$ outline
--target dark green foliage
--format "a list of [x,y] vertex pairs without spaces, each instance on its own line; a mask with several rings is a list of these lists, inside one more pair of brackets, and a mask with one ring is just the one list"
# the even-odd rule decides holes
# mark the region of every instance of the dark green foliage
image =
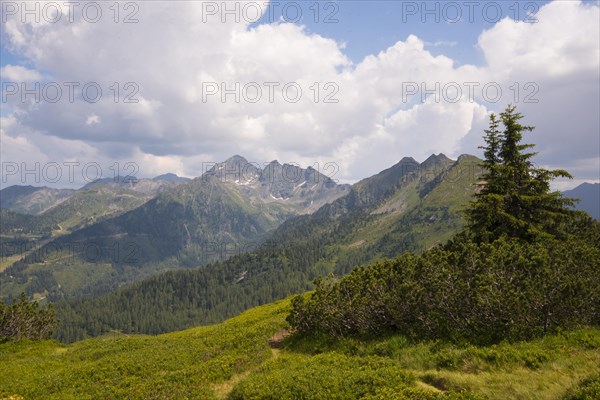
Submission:
[[[486,172],[482,177],[484,183],[467,213],[469,230],[477,241],[492,241],[504,235],[522,238],[528,240],[543,240],[549,237],[562,237],[573,219],[583,217],[571,209],[574,203],[572,199],[564,198],[561,192],[550,192],[550,182],[557,177],[572,177],[569,173],[563,170],[549,170],[534,167],[532,158],[537,153],[527,152],[534,145],[528,144],[521,144],[523,132],[532,131],[533,127],[521,125],[519,122],[523,117],[514,106],[509,106],[504,112],[500,113],[500,121],[492,114],[490,118],[490,128],[486,130],[484,152],[485,159],[483,164]],[[502,133],[498,129],[501,120],[505,128]]]
[[38,237],[51,235],[51,227],[49,224],[43,223],[41,217],[37,216],[17,213],[5,208],[0,208],[0,226],[2,235],[0,238],[2,241],[3,247],[11,247],[11,244],[3,244],[7,242],[7,237],[11,236],[15,238],[19,238],[23,236],[30,236],[35,235]]
[[171,271],[134,284],[97,298],[76,300],[56,303],[57,313],[61,321],[58,328],[57,337],[60,341],[70,342],[90,336],[97,336],[115,329],[128,333],[145,333],[154,334],[183,329],[198,325],[218,322],[235,315],[255,305],[261,305],[285,296],[291,291],[304,291],[308,289],[308,282],[318,274],[314,272],[293,270],[274,256],[268,257],[264,248],[261,259],[251,255],[242,255],[221,264],[215,264],[192,271]]
[[329,279],[316,281],[317,288],[313,294],[305,297],[299,296],[293,300],[293,308],[288,321],[300,333],[323,333],[335,336],[381,334],[390,330],[421,338],[441,338],[479,343],[495,343],[504,339],[519,340],[534,337],[563,328],[599,323],[600,287],[600,275],[597,270],[600,263],[600,233],[596,230],[596,243],[589,243],[581,240],[555,241],[531,244],[515,239],[500,239],[490,244],[472,242],[460,236],[446,246],[433,249],[420,256],[406,254],[393,261],[384,259],[368,267],[356,268],[350,275],[339,281]]
[[37,340],[42,340],[47,339],[51,336],[56,325],[56,321],[54,317],[54,310],[51,304],[48,308],[40,308],[37,302],[28,302],[24,293],[22,293],[19,302],[15,302],[10,306],[0,302],[0,342],[8,340],[20,340],[24,339]]

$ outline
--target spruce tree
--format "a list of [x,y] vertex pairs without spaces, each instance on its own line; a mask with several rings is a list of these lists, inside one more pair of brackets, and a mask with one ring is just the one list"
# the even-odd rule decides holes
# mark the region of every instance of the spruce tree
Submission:
[[484,164],[485,172],[483,176],[483,179],[491,183],[482,188],[481,194],[494,193],[498,193],[498,189],[494,185],[497,181],[499,174],[500,160],[499,155],[500,143],[500,132],[498,131],[499,121],[493,112],[490,117],[490,128],[484,131],[486,134],[484,138],[487,146],[480,146],[478,147],[484,150]]
[[[499,121],[493,113],[490,118],[490,127],[485,132],[484,160],[483,165],[485,169],[483,186],[467,211],[468,228],[477,241],[492,241],[504,235],[531,240],[563,235],[568,227],[580,214],[569,208],[575,202],[571,199],[565,198],[558,192],[551,192],[550,187],[551,181],[558,177],[572,178],[570,174],[563,170],[548,170],[536,167],[531,160],[537,153],[527,151],[535,145],[522,143],[523,133],[533,131],[534,127],[523,125],[519,122],[523,117],[514,106],[509,106],[501,113]],[[501,133],[498,129],[500,121],[505,128]]]
[[486,241],[490,238],[492,227],[496,226],[500,223],[496,218],[501,209],[501,204],[503,200],[502,189],[499,185],[500,183],[500,173],[501,161],[499,155],[501,140],[501,134],[498,129],[500,121],[493,112],[490,117],[490,124],[489,129],[485,130],[484,140],[487,146],[479,146],[479,148],[484,150],[484,160],[482,164],[484,171],[482,176],[483,184],[479,184],[479,188],[475,195],[476,200],[472,202],[467,214],[470,230],[476,233],[479,238]]

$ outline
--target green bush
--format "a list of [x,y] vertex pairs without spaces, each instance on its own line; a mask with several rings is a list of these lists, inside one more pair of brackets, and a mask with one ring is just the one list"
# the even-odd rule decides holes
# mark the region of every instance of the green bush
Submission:
[[595,400],[600,399],[600,375],[594,375],[596,376],[589,377],[580,382],[577,387],[570,390],[568,392],[563,398],[563,400]]
[[[418,338],[445,339],[482,344],[498,343],[503,340],[526,340],[559,330],[598,324],[600,305],[600,248],[597,227],[595,241],[575,239],[528,243],[518,239],[502,238],[492,243],[475,243],[461,235],[444,247],[435,248],[419,256],[406,254],[395,260],[382,260],[370,266],[355,269],[351,274],[339,281],[331,278],[317,280],[314,294],[294,298],[288,321],[297,332],[314,334],[322,333],[333,337],[378,335],[391,331]],[[540,361],[532,360],[532,366]]]
[[25,293],[21,293],[20,300],[9,306],[0,301],[0,343],[10,340],[20,340],[24,339],[35,340],[41,340],[48,339],[52,334],[57,322],[54,317],[54,310],[51,304],[48,308],[40,308],[37,301],[28,302],[26,298]]

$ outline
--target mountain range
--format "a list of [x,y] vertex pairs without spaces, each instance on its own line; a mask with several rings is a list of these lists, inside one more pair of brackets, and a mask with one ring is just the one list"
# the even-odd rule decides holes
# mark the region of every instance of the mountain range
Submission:
[[330,274],[343,275],[355,267],[381,257],[393,257],[405,251],[418,252],[447,240],[463,226],[461,211],[472,196],[481,173],[480,160],[472,156],[465,155],[454,161],[441,154],[430,156],[423,164],[407,157],[387,170],[354,184],[346,195],[322,207],[314,213],[289,218],[253,251],[241,253],[200,268],[172,271],[156,275],[95,298],[81,298],[55,303],[62,322],[58,335],[61,340],[70,341],[116,329],[127,332],[160,333],[223,320],[248,308],[312,288],[312,282],[316,277]]
[[[108,179],[90,183],[59,205],[36,216],[22,216],[23,226],[52,227],[52,232],[33,243],[23,243],[23,238],[14,236],[11,247],[29,245],[27,252],[19,251],[9,257],[13,263],[6,269],[0,292],[2,296],[15,295],[22,290],[38,297],[48,296],[53,299],[74,295],[97,295],[161,270],[183,267],[195,267],[255,248],[281,223],[292,216],[310,213],[322,205],[346,194],[349,190],[349,185],[340,185],[312,168],[305,169],[273,161],[260,170],[240,156],[234,156],[195,179],[183,181],[172,174],[161,180]],[[12,214],[3,234],[19,233],[19,218]]]
[[[60,338],[68,341],[117,329],[129,332],[157,333],[220,321],[248,308],[312,288],[312,279],[331,273],[342,276],[355,267],[382,257],[393,257],[406,251],[419,252],[446,241],[464,226],[462,212],[474,193],[481,174],[480,159],[465,154],[454,161],[439,153],[420,163],[407,156],[392,167],[352,185],[341,185],[316,170],[273,161],[261,167],[237,155],[215,165],[201,176],[191,180],[168,174],[152,179],[121,178],[95,181],[61,199],[59,203],[35,215],[15,213],[15,207],[32,209],[31,197],[36,191],[30,188],[13,187],[2,190],[3,202],[12,209],[2,208],[2,261],[0,271],[0,298],[16,296],[21,290],[36,298],[55,301],[63,324],[59,330]],[[573,191],[565,194],[588,199],[589,187],[583,186],[584,192]],[[38,193],[53,193],[46,203],[59,195],[40,187]],[[579,205],[593,204],[584,199]]]

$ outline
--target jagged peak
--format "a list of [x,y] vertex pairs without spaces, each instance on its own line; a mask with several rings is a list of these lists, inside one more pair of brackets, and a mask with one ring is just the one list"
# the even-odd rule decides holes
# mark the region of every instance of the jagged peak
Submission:
[[275,172],[280,167],[284,167],[277,161],[279,160],[274,160],[265,165],[262,171],[264,175],[269,175]]
[[99,178],[95,180],[84,185],[81,189],[88,189],[100,185],[135,185],[141,180],[135,176],[131,175],[121,176],[123,175],[118,175],[114,177]]
[[247,180],[252,176],[260,173],[260,168],[254,163],[247,161],[247,159],[240,155],[236,154],[224,161],[213,165],[209,170],[205,172],[204,176],[208,177],[213,176],[219,176],[223,179],[230,180]]
[[442,163],[451,163],[455,161],[451,159],[444,154],[440,152],[437,156],[436,154],[432,154],[420,165],[427,166]]
[[236,154],[235,154],[223,162],[227,164],[238,163],[248,163],[247,159],[240,155]]
[[399,162],[399,164],[402,163],[419,163],[412,157],[403,157]]
[[295,163],[287,163],[287,162],[283,164],[284,167],[287,166],[296,168],[305,169],[301,167]]

